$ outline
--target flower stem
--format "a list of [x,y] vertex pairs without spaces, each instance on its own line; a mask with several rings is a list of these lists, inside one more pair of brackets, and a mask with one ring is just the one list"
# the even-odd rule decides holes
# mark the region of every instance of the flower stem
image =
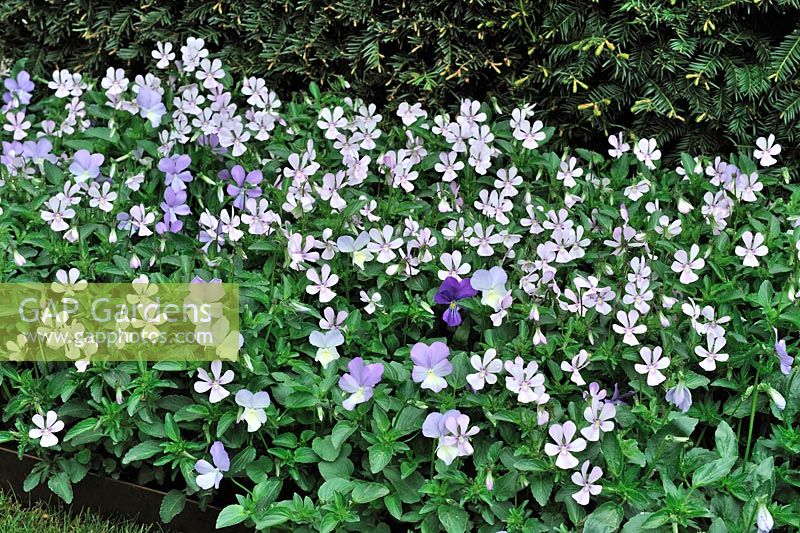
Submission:
[[744,459],[745,463],[748,461],[751,447],[754,422],[758,393],[759,368],[757,370],[755,381],[753,389],[749,422],[748,429],[748,435],[745,455]]

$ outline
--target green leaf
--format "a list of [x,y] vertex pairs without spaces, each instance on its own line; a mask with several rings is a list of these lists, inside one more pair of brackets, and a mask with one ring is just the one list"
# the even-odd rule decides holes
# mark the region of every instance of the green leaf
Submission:
[[227,527],[238,524],[246,520],[248,517],[247,513],[242,505],[234,504],[236,505],[229,505],[223,509],[217,517],[216,526],[217,529]]
[[99,420],[96,418],[88,418],[77,423],[70,429],[64,437],[64,442],[73,442],[74,445],[80,445],[85,444],[99,440],[103,435],[102,430],[98,430]]
[[623,452],[618,440],[616,433],[606,433],[603,437],[601,445],[601,450],[609,470],[615,477],[619,476],[621,474],[624,462]]
[[381,484],[369,482],[357,481],[354,485],[351,495],[354,502],[361,504],[370,502],[388,495],[390,491],[389,488]]
[[173,441],[176,442],[180,440],[180,432],[179,427],[172,414],[168,413],[165,418],[165,433],[168,438]]
[[623,512],[620,506],[612,502],[606,502],[600,506],[586,518],[583,531],[585,533],[610,533],[618,530],[623,518]]
[[468,513],[459,507],[451,505],[439,507],[438,512],[439,521],[447,533],[463,533],[467,531]]
[[695,471],[692,477],[692,486],[697,487],[708,486],[723,478],[729,474],[737,459],[737,456],[727,456],[703,465]]
[[162,500],[159,512],[160,517],[163,522],[168,523],[184,509],[186,498],[185,492],[175,489],[173,489],[166,494]]
[[48,487],[68,504],[72,503],[73,495],[72,485],[66,472],[60,472],[48,480]]
[[162,447],[160,442],[155,440],[147,440],[131,448],[122,459],[122,463],[126,465],[132,462],[150,458],[162,451]]
[[391,446],[379,444],[369,447],[369,460],[371,473],[375,474],[379,472],[388,465],[391,460],[393,454],[393,450]]
[[326,461],[333,461],[339,456],[339,450],[333,445],[331,435],[326,437],[316,437],[312,443],[312,449],[319,457]]
[[530,486],[532,495],[540,506],[545,507],[550,497],[553,487],[553,479],[551,475],[547,474],[537,474],[532,477]]
[[332,431],[331,438],[331,442],[334,448],[338,450],[340,449],[342,445],[352,433],[354,433],[357,428],[356,424],[350,421],[342,420],[336,424]]
[[721,457],[738,457],[738,448],[736,436],[730,426],[726,421],[721,421],[717,427],[715,434],[715,438],[716,448]]

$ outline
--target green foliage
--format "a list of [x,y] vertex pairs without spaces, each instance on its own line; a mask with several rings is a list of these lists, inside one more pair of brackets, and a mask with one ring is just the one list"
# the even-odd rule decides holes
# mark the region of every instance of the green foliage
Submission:
[[434,107],[452,104],[454,96],[495,96],[501,106],[522,100],[536,103],[545,122],[564,124],[554,140],[560,148],[571,142],[600,142],[603,136],[622,128],[653,136],[672,153],[729,153],[741,145],[752,146],[755,136],[773,133],[784,142],[784,159],[797,162],[800,47],[800,0],[702,0],[674,1],[653,0],[508,2],[497,0],[393,0],[385,2],[301,0],[171,1],[158,2],[5,0],[0,7],[0,55],[10,60],[29,58],[28,69],[48,79],[53,67],[79,69],[98,76],[110,65],[142,68],[157,40],[180,44],[189,36],[203,37],[219,54],[234,76],[260,75],[283,96],[314,81],[337,89],[345,79],[356,93],[377,104],[402,98],[426,101]]

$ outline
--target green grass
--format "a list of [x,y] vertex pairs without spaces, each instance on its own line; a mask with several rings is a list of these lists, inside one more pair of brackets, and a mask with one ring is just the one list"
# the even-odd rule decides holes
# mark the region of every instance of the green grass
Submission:
[[11,495],[0,491],[0,532],[5,533],[154,533],[163,531],[160,527],[143,525],[124,521],[110,521],[87,512],[82,512],[73,515],[60,510],[54,510],[42,503],[29,508],[23,506]]

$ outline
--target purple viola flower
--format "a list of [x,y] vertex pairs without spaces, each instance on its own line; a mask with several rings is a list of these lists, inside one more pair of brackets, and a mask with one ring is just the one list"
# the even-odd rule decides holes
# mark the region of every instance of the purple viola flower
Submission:
[[140,87],[137,95],[136,102],[139,108],[139,115],[144,118],[150,121],[153,128],[158,127],[161,121],[162,116],[167,112],[166,108],[161,99],[161,94],[147,87]]
[[31,160],[36,166],[41,167],[45,161],[55,164],[57,160],[56,156],[51,153],[52,149],[52,143],[46,138],[41,138],[37,141],[26,141],[23,145],[23,152],[24,156]]
[[169,157],[162,158],[158,163],[158,167],[165,175],[165,182],[167,187],[178,190],[182,190],[186,188],[186,184],[192,181],[193,177],[188,168],[191,163],[191,159],[189,155],[184,154],[182,155],[173,155]]
[[778,339],[778,332],[776,328],[774,329],[776,339],[774,347],[779,359],[781,372],[785,375],[791,375],[794,358],[788,354],[786,343],[785,339]]
[[224,473],[230,469],[230,459],[222,443],[216,440],[209,449],[212,457],[213,465],[204,459],[198,460],[195,465],[195,469],[199,474],[196,478],[196,482],[199,487],[203,489],[209,489],[212,487],[218,489]]
[[374,388],[381,380],[384,370],[383,364],[377,363],[366,365],[361,357],[357,357],[348,362],[348,370],[349,372],[340,377],[338,384],[342,390],[351,394],[350,397],[343,401],[343,407],[347,410],[353,410],[356,405],[367,401],[372,397]]
[[176,217],[190,214],[189,206],[186,203],[187,194],[185,190],[178,190],[168,187],[165,191],[164,200],[160,205],[164,213],[163,220],[156,225],[156,233],[161,234],[168,232],[173,233],[177,233],[182,229],[183,223]]
[[666,400],[684,413],[688,411],[692,404],[692,398],[690,390],[681,381],[677,385],[667,391],[666,396]]
[[438,392],[447,387],[447,382],[444,377],[451,374],[453,370],[452,365],[448,359],[449,353],[448,347],[442,342],[435,342],[430,345],[422,343],[416,343],[411,350],[411,359],[414,364],[412,372],[412,378],[414,382],[421,383],[421,388]]
[[91,154],[88,150],[82,149],[76,152],[73,157],[73,161],[69,168],[77,183],[82,183],[98,177],[100,173],[100,168],[103,163],[105,158],[102,154]]
[[262,194],[262,190],[259,186],[263,179],[262,171],[256,169],[246,174],[244,168],[240,165],[235,165],[230,171],[224,170],[219,173],[220,179],[230,179],[234,182],[227,185],[227,193],[234,198],[233,205],[239,209],[243,209],[245,202],[248,198],[259,198]]
[[634,395],[634,391],[629,391],[624,393],[620,393],[619,388],[617,382],[614,385],[614,391],[612,397],[606,402],[616,405],[628,405],[624,400]]
[[469,278],[465,278],[460,281],[451,276],[445,279],[441,285],[434,299],[435,303],[439,304],[443,304],[448,306],[443,315],[443,319],[447,325],[451,327],[458,326],[462,321],[460,313],[460,309],[457,303],[460,300],[476,296],[478,292],[471,286],[471,282]]
[[3,95],[3,101],[11,107],[15,98],[19,105],[29,105],[35,85],[31,80],[30,74],[23,70],[17,74],[16,78],[8,78],[4,80],[4,85],[8,92]]

